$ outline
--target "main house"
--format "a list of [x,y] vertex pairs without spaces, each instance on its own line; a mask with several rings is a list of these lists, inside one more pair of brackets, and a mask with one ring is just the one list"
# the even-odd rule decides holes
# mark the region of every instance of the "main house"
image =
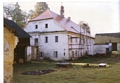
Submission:
[[[30,36],[31,34],[30,45],[31,45],[28,50],[29,52],[28,54],[29,58],[34,59],[34,60],[40,57],[46,57],[56,61],[63,60],[75,59],[80,57],[86,54],[90,54],[91,55],[93,54],[93,50],[92,50],[94,42],[94,38],[91,36],[89,31],[88,31],[84,28],[82,28],[78,25],[72,21],[71,21],[70,17],[66,18],[64,16],[64,8],[65,7],[61,6],[60,15],[57,14],[50,10],[49,9],[44,12],[38,16],[33,19],[29,21],[28,22],[24,30],[29,33]],[[85,23],[82,24],[86,25]]]

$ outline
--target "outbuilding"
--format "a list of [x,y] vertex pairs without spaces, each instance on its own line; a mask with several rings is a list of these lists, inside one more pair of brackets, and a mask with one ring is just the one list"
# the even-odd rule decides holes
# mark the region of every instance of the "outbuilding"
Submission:
[[[9,20],[5,18],[4,19],[4,27],[3,25],[4,29],[4,83],[13,83],[13,68],[14,54],[14,49],[17,47],[15,46],[21,42],[21,38],[28,38],[29,41],[30,35],[28,34],[23,30],[21,30],[23,29],[16,24],[16,23],[11,20]],[[28,42],[27,41],[28,44],[27,45],[30,43]],[[23,50],[22,48],[21,50]],[[18,57],[17,55],[16,57]]]
[[99,53],[111,53],[113,51],[119,51],[120,53],[120,32],[116,33],[106,33],[96,34],[95,37],[95,41],[94,50],[94,54]]

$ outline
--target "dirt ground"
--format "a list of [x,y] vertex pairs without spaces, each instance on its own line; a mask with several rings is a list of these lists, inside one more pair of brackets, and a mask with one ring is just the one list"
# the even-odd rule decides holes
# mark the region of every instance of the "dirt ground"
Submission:
[[28,71],[21,73],[24,75],[40,75],[50,73],[56,71],[54,70],[37,70],[33,71]]

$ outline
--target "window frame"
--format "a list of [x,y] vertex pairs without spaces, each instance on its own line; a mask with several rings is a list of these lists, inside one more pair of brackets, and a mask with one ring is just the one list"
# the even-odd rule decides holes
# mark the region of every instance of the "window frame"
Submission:
[[38,38],[35,38],[34,41],[34,45],[37,46],[38,46]]
[[45,27],[46,28],[48,28],[48,24],[46,22]]
[[45,43],[48,43],[48,37],[46,35],[45,39]]
[[58,51],[54,51],[54,57],[57,58],[58,58]]
[[78,38],[77,37],[75,41],[76,41],[77,44],[78,42]]
[[58,42],[58,36],[55,36],[55,42]]
[[40,57],[43,57],[43,52],[40,52]]
[[38,29],[38,25],[35,25],[35,29]]

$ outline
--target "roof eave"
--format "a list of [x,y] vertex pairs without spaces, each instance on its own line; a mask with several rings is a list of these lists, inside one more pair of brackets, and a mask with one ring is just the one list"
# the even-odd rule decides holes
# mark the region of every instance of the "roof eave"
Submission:
[[27,22],[39,21],[49,19],[53,19],[53,17],[49,18],[42,19],[32,20],[31,20]]
[[5,23],[4,24],[5,29],[6,28],[12,33],[16,36],[17,36],[16,31],[16,30],[12,28],[8,25]]

